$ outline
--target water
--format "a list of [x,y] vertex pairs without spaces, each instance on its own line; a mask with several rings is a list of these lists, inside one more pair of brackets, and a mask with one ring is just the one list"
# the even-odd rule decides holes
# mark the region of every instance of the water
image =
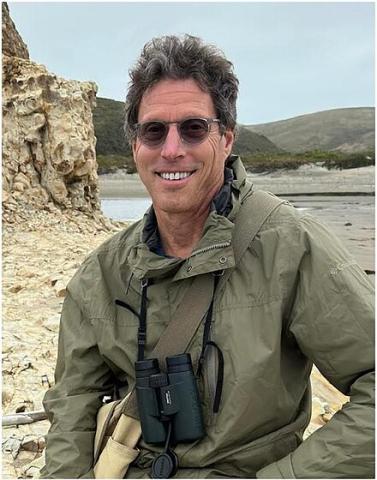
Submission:
[[[286,198],[295,205],[298,210],[307,211],[318,217],[325,215],[333,220],[342,219],[347,216],[347,213],[357,209],[360,215],[369,217],[370,222],[374,213],[374,197],[370,196],[325,196],[320,195],[318,196],[303,196]],[[102,210],[105,215],[115,220],[130,221],[134,221],[142,218],[145,212],[151,204],[151,199],[148,197],[119,197],[117,198],[104,198],[101,200]]]
[[125,198],[103,198],[101,201],[102,210],[105,215],[115,220],[128,221],[134,221],[142,218],[145,212],[149,207],[152,203],[150,197],[127,197]]

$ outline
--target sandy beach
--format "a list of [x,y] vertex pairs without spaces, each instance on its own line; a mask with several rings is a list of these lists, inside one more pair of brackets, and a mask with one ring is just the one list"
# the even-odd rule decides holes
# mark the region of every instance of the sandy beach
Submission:
[[[3,224],[3,389],[2,393],[3,415],[20,411],[33,411],[42,409],[42,398],[49,385],[53,384],[59,322],[66,284],[87,254],[122,227],[121,223],[115,225],[111,231],[94,224],[79,214],[67,218],[56,212],[44,212],[24,223],[15,225]],[[374,167],[360,172],[343,171],[337,181],[333,175],[331,181],[312,173],[312,187],[304,186],[310,176],[306,171],[299,177],[295,171],[279,177],[261,175],[253,178],[256,188],[263,188],[267,185],[276,193],[285,186],[285,193],[297,193],[298,189],[308,194],[320,187],[324,189],[317,193],[351,193],[355,199],[350,208],[340,202],[338,209],[317,208],[312,210],[332,227],[351,248],[353,253],[365,269],[374,270],[374,199],[371,195],[374,191]],[[3,428],[3,478],[37,477],[43,457],[44,437],[50,425],[46,420],[29,425]],[[330,385],[315,369],[312,374],[313,392],[313,416],[307,434],[325,424],[347,399]],[[136,175],[124,178],[118,174],[118,178],[100,177],[101,196],[118,195],[120,189],[128,195],[145,195]],[[319,197],[307,196],[296,197],[297,203],[311,209]],[[332,202],[332,195],[322,195],[323,202]],[[358,193],[364,193],[364,200],[357,203]],[[297,190],[288,192],[294,185]]]

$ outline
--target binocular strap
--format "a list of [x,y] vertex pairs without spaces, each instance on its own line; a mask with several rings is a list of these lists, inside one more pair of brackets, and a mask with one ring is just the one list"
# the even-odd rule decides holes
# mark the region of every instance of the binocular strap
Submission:
[[172,450],[172,446],[170,445],[172,428],[172,423],[169,419],[167,437],[163,452],[160,453],[154,460],[152,464],[151,471],[151,475],[153,479],[164,478],[170,478],[174,476],[178,469],[178,458],[174,451]]

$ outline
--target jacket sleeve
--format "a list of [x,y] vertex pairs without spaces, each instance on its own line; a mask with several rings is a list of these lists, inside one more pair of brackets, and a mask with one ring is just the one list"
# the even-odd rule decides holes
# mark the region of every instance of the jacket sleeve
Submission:
[[374,478],[374,301],[372,284],[362,270],[334,236],[310,216],[301,218],[302,228],[299,242],[304,245],[305,251],[300,264],[297,291],[291,314],[289,331],[294,336],[301,350],[333,385],[351,399],[333,417],[327,424],[312,434],[293,453],[257,471],[257,478]]
[[110,370],[99,353],[94,333],[90,323],[76,302],[68,291],[63,307],[59,333],[58,356],[55,374],[55,385],[46,392],[43,403],[51,424],[47,437],[45,457],[47,462],[41,472],[42,478],[94,478],[92,468],[94,439],[96,427],[96,415],[101,403],[101,397],[105,394],[109,394],[112,390],[112,375]]

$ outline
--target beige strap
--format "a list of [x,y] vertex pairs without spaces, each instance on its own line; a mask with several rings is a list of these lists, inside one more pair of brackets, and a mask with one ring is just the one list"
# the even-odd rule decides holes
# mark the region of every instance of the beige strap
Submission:
[[289,204],[289,202],[281,199],[269,192],[261,191],[257,190],[245,199],[237,215],[235,228],[233,232],[232,242],[236,265],[239,265],[242,256],[257,234],[262,226],[275,209],[279,207],[282,204]]
[[[262,226],[275,209],[282,204],[289,204],[289,202],[281,199],[269,192],[261,191],[255,191],[244,200],[236,217],[235,227],[233,231],[232,243],[236,267],[237,268],[241,261],[243,255],[258,233]],[[223,290],[228,279],[234,270],[229,268],[220,279],[219,283],[216,290],[216,298],[220,297]]]

